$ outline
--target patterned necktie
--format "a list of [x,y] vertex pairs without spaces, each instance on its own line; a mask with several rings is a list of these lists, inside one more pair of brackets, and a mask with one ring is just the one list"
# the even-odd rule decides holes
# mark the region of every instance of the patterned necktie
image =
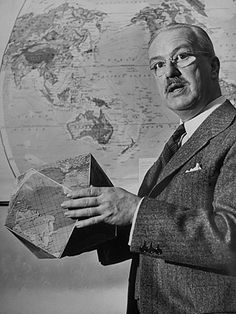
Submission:
[[172,157],[177,151],[181,145],[181,141],[180,143],[181,138],[186,132],[184,125],[185,124],[181,124],[176,130],[170,138],[164,147],[164,148],[160,157],[162,160],[163,167],[167,164]]

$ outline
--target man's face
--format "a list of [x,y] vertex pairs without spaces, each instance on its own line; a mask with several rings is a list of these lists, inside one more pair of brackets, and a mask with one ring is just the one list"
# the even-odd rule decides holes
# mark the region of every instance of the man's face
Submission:
[[[159,34],[152,43],[149,49],[150,66],[154,68],[154,73],[160,94],[163,99],[171,110],[178,114],[182,120],[187,120],[198,114],[208,103],[211,99],[213,86],[211,62],[207,56],[202,54],[196,54],[193,62],[186,66],[181,68],[176,64],[170,63],[169,58],[175,59],[179,54],[178,60],[187,53],[194,53],[200,50],[197,45],[196,41],[196,37],[191,30],[184,28],[177,29],[167,30]],[[167,60],[162,72],[161,75],[155,69],[156,64],[161,65],[166,60]]]

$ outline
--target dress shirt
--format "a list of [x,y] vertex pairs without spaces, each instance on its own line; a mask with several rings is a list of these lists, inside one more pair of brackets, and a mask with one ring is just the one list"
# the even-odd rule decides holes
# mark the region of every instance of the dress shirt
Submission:
[[[220,96],[208,104],[205,108],[205,110],[196,116],[189,120],[184,123],[185,128],[186,132],[186,135],[183,136],[181,144],[182,145],[188,140],[200,125],[212,112],[225,102],[226,98],[225,96]],[[179,122],[182,123],[182,121]]]
[[[186,133],[181,139],[181,147],[184,143],[188,142],[187,141],[201,124],[212,112],[225,102],[226,98],[225,96],[220,96],[211,102],[205,107],[204,111],[200,113],[196,116],[189,120],[184,122]],[[142,198],[139,203],[137,207],[133,218],[132,223],[128,244],[131,245],[132,237],[138,211],[142,202],[143,198]],[[179,124],[183,123],[181,120]]]

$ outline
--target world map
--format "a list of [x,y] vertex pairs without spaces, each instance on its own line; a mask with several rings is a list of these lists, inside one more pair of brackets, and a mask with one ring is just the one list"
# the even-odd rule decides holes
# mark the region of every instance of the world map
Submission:
[[86,153],[92,153],[100,164],[114,185],[119,185],[132,191],[136,191],[144,171],[159,154],[164,143],[178,123],[178,118],[169,112],[162,104],[148,66],[147,46],[151,34],[164,25],[173,22],[182,22],[196,24],[206,29],[213,41],[221,64],[220,81],[223,93],[235,104],[236,100],[236,3],[232,0],[224,1],[224,9],[217,7],[220,2],[211,0],[182,0],[118,1],[98,0],[84,1],[26,0],[16,20],[3,57],[0,76],[0,87],[1,91],[0,106],[3,114],[0,119],[1,137],[9,165],[16,176],[30,168]]

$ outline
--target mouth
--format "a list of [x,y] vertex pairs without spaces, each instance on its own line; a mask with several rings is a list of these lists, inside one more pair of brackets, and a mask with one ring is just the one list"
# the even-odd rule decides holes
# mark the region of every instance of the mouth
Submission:
[[186,87],[184,83],[171,83],[171,84],[167,86],[166,90],[166,94],[172,94],[172,95],[176,94],[180,94],[184,89]]

